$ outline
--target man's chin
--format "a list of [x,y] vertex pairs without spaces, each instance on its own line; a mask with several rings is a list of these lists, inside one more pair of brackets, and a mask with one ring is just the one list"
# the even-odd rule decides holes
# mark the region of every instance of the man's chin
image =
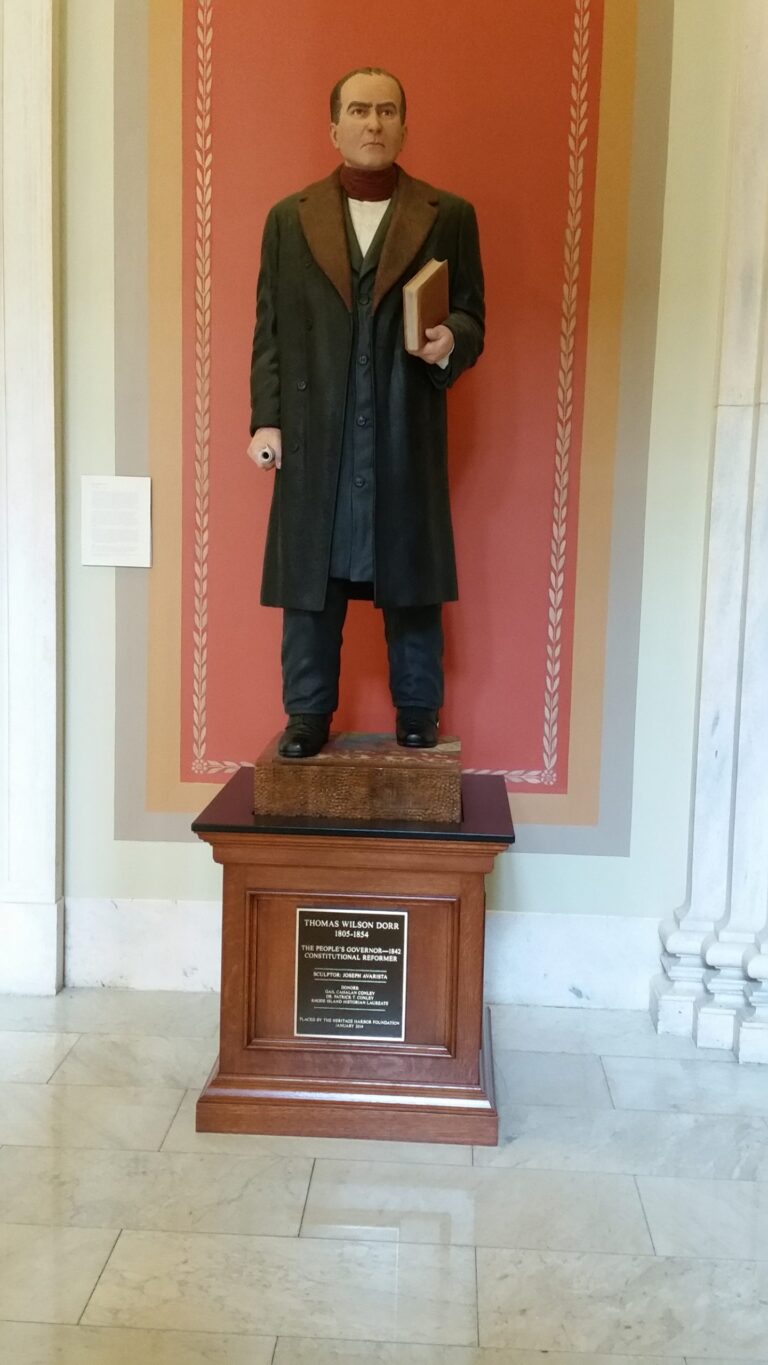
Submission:
[[376,148],[372,148],[368,154],[363,153],[353,162],[347,162],[354,169],[358,169],[362,170],[369,169],[373,170],[386,169],[393,164],[394,158]]

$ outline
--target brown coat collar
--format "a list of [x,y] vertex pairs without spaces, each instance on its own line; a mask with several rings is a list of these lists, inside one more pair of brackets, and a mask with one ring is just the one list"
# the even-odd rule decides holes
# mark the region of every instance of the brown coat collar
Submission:
[[[400,169],[392,219],[381,253],[373,290],[373,310],[404,272],[423,244],[437,216],[438,193],[424,182],[412,178]],[[313,257],[337,290],[348,309],[352,310],[352,292],[339,172],[335,171],[331,176],[308,187],[300,196],[298,211],[303,232]]]

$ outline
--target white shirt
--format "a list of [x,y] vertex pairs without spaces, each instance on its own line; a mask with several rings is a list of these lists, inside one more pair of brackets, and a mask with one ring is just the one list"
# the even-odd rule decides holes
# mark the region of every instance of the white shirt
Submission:
[[[348,197],[348,202],[351,220],[363,257],[365,257],[392,199],[376,201],[359,200]],[[446,369],[449,362],[449,356],[437,362],[439,368]]]
[[365,256],[392,199],[377,201],[364,201],[348,198],[350,215],[355,232],[363,257]]

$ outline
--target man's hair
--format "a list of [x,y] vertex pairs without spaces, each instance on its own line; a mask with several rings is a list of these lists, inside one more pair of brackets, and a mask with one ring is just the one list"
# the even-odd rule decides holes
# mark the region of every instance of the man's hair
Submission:
[[403,86],[398,78],[392,73],[382,68],[366,67],[359,67],[348,72],[336,82],[331,92],[330,99],[330,110],[332,123],[337,124],[341,113],[341,92],[344,84],[352,77],[359,74],[370,75],[382,75],[394,80],[400,92],[400,113],[401,121],[405,124],[406,110],[406,98]]

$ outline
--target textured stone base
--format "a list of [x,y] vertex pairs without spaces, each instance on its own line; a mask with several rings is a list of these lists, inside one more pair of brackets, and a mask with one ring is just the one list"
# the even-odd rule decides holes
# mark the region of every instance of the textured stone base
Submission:
[[392,735],[345,733],[333,735],[326,746],[314,757],[299,760],[282,758],[277,754],[278,735],[256,761],[254,772],[254,812],[261,815],[298,816],[337,819],[458,823],[461,819],[461,745],[457,737],[445,736],[433,749],[408,749],[399,746]]

